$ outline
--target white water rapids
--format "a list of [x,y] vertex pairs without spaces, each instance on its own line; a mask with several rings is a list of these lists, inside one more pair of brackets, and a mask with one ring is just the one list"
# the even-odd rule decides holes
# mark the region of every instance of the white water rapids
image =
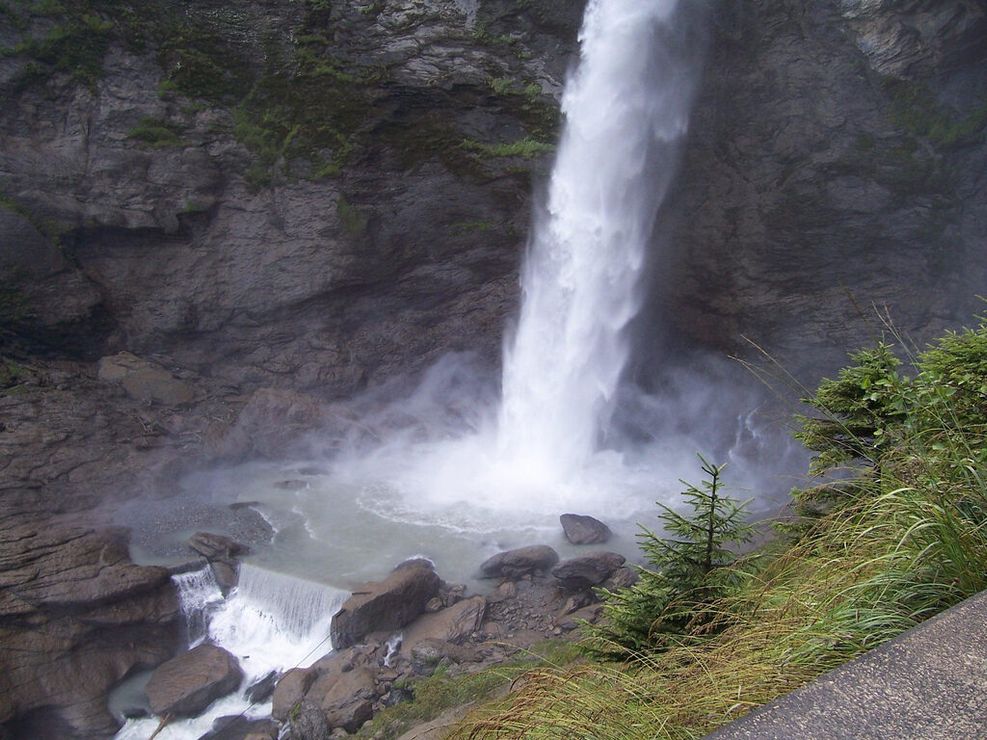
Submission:
[[[249,717],[270,716],[271,701],[252,705],[245,696],[247,689],[273,671],[282,672],[293,667],[306,667],[327,653],[331,647],[327,639],[331,617],[350,594],[346,591],[243,563],[236,588],[224,599],[209,566],[173,577],[189,630],[190,647],[208,641],[224,648],[236,657],[245,676],[238,691],[215,702],[198,718],[171,722],[155,736],[161,740],[185,740],[198,737],[210,731],[214,719],[243,713]],[[116,737],[122,740],[146,740],[158,729],[158,719],[140,719],[128,721]]]

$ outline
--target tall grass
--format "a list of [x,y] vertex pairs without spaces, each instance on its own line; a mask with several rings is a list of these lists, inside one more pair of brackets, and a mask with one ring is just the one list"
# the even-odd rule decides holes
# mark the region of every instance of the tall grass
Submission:
[[[983,472],[987,401],[962,404],[938,374],[921,379],[930,368],[952,341],[949,337],[920,357],[914,385],[908,386],[907,421],[895,429],[895,443],[885,445],[873,467],[862,467],[852,485],[828,486],[802,493],[803,503],[823,497],[827,513],[811,517],[760,553],[736,565],[737,584],[726,595],[705,608],[698,630],[677,639],[663,652],[635,654],[623,663],[586,663],[570,668],[536,670],[525,677],[505,700],[476,709],[450,735],[459,738],[697,738],[878,645],[987,586],[987,484]],[[982,394],[987,380],[987,352],[977,352],[978,368],[959,375]],[[983,326],[967,337],[987,346],[987,331]]]

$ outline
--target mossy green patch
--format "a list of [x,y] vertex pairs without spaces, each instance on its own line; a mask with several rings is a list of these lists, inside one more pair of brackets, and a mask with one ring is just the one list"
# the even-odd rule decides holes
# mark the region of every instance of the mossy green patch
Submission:
[[572,643],[560,641],[548,641],[534,647],[521,657],[477,672],[452,675],[446,667],[441,665],[431,677],[411,682],[402,687],[410,689],[414,696],[413,700],[385,709],[361,728],[356,737],[384,740],[395,738],[414,726],[438,717],[445,710],[488,698],[531,669],[538,667],[561,667],[573,664],[581,658],[583,652]]
[[931,89],[922,84],[889,78],[885,83],[885,88],[892,100],[892,117],[895,123],[912,135],[926,140],[936,147],[946,149],[976,144],[983,141],[987,130],[987,99],[965,114],[939,102]]
[[[57,73],[67,74],[72,81],[92,87],[102,75],[102,61],[109,47],[113,22],[94,12],[77,12],[65,17],[64,21],[58,23],[41,38],[28,38],[5,53],[10,56],[24,57],[30,60],[21,72],[16,85],[22,89],[33,84],[46,82]],[[58,12],[53,8],[49,9],[52,14]]]
[[526,137],[515,141],[505,143],[489,144],[471,139],[464,139],[461,143],[461,147],[466,150],[477,154],[483,157],[492,157],[496,158],[509,157],[515,157],[529,159],[555,151],[555,145],[539,141],[531,137]]
[[367,228],[368,222],[368,216],[358,208],[348,202],[344,196],[340,195],[337,201],[337,214],[346,232],[352,236],[359,236],[364,234]]
[[332,55],[329,41],[320,34],[306,34],[296,39],[292,61],[271,64],[255,82],[250,92],[236,108],[234,134],[255,157],[247,178],[256,187],[267,185],[277,177],[287,175],[290,163],[299,160],[307,163],[307,177],[316,180],[336,175],[346,162],[368,122],[372,108],[369,92],[372,85],[380,81],[382,71],[377,68],[348,68]]
[[178,124],[163,119],[151,117],[144,117],[138,124],[128,132],[128,137],[139,141],[149,146],[157,148],[175,146],[180,146],[182,142],[181,135],[182,129]]
[[22,364],[11,359],[0,356],[0,392],[7,391],[19,385],[31,375],[30,368]]
[[248,93],[253,83],[252,67],[243,47],[232,40],[237,36],[235,23],[223,24],[222,19],[204,13],[188,14],[168,13],[166,9],[156,17],[155,31],[160,37],[158,59],[166,74],[162,84],[165,91],[176,90],[189,97],[206,99],[216,103],[234,103]]

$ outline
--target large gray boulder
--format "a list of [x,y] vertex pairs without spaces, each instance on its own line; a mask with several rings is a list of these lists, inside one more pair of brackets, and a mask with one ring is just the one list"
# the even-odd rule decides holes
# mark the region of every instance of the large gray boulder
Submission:
[[601,544],[607,542],[613,534],[607,525],[591,516],[567,513],[560,516],[560,521],[567,539],[572,544],[578,545],[591,544]]
[[364,665],[336,675],[328,675],[315,684],[309,692],[307,698],[311,701],[319,701],[330,729],[343,728],[349,733],[355,733],[373,714],[373,702],[376,697],[375,672],[372,666]]
[[333,649],[338,650],[354,645],[372,632],[396,630],[404,626],[425,612],[428,601],[438,595],[441,582],[430,562],[423,560],[413,560],[399,565],[384,581],[368,583],[357,589],[333,617],[330,630]]
[[419,618],[405,630],[402,645],[402,652],[407,654],[418,643],[425,640],[435,640],[456,644],[461,644],[480,628],[486,611],[486,599],[482,596],[474,596],[434,613],[424,615]]
[[557,552],[551,547],[544,545],[536,545],[514,549],[496,554],[480,565],[480,578],[502,578],[515,579],[538,572],[548,570],[560,560]]
[[187,541],[190,548],[210,561],[215,560],[228,560],[249,552],[249,547],[227,536],[215,533],[199,531],[192,535]]
[[283,735],[284,740],[328,740],[330,736],[330,727],[327,722],[325,714],[319,706],[304,700],[293,713],[287,724],[287,727]]
[[287,720],[293,710],[300,705],[307,692],[318,677],[318,672],[311,668],[295,668],[286,672],[277,682],[273,693],[272,718],[281,721]]
[[198,740],[266,740],[273,740],[278,737],[278,724],[269,718],[256,719],[239,715],[232,715],[218,718],[214,721],[210,731],[201,736]]
[[610,552],[599,552],[586,556],[570,559],[562,562],[552,569],[552,575],[560,581],[564,587],[573,590],[583,589],[602,584],[619,568],[624,564],[625,559],[621,554]]
[[238,687],[244,676],[234,656],[219,646],[204,644],[168,661],[155,670],[147,684],[145,690],[152,710],[156,715],[182,717],[196,716],[215,700],[230,693]]

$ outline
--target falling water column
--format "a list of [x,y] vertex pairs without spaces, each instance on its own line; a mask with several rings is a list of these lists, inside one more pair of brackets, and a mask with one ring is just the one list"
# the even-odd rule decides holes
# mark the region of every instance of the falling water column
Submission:
[[623,330],[639,309],[638,281],[658,211],[674,172],[676,155],[687,126],[689,109],[700,70],[683,26],[679,0],[589,0],[580,36],[581,50],[578,68],[567,84],[562,103],[565,123],[544,211],[536,220],[522,274],[522,307],[516,332],[505,352],[502,404],[499,417],[498,448],[500,457],[536,485],[551,486],[567,479],[593,455],[610,421],[617,387],[630,352]]

